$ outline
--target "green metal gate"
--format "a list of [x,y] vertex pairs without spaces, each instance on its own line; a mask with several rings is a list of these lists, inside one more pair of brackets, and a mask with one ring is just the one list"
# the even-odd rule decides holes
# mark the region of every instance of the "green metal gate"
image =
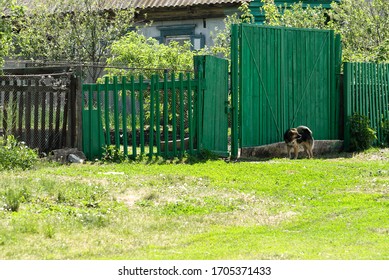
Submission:
[[[238,100],[234,100],[233,107],[239,106],[239,135],[241,147],[262,145],[282,141],[283,133],[287,128],[302,125],[308,125],[313,131],[316,139],[337,139],[339,127],[339,96],[337,91],[341,59],[340,37],[334,35],[334,31],[277,27],[267,27],[255,25],[242,24],[232,26],[232,69],[233,95],[238,95]],[[238,68],[239,74],[233,71]]]

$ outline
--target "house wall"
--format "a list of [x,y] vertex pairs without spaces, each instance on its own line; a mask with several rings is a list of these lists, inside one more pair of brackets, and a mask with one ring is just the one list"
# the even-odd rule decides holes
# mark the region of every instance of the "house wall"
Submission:
[[215,33],[215,29],[222,30],[224,27],[224,17],[214,18],[195,19],[183,20],[163,21],[159,21],[153,22],[152,26],[142,28],[140,29],[143,35],[147,37],[152,37],[160,40],[161,34],[161,27],[167,28],[171,27],[173,29],[179,26],[189,26],[194,25],[194,35],[198,36],[202,36],[204,39],[204,44],[208,46],[212,46],[213,42],[211,36],[211,32]]

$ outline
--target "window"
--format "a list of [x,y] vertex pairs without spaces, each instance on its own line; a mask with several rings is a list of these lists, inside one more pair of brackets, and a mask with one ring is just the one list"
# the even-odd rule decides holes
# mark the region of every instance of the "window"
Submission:
[[161,35],[158,39],[159,39],[160,43],[168,44],[172,41],[177,41],[181,45],[187,41],[191,41],[192,49],[197,50],[203,48],[205,44],[205,38],[203,34],[195,34],[195,29],[196,25],[194,24],[192,25],[181,25],[163,26],[157,27],[160,31]]

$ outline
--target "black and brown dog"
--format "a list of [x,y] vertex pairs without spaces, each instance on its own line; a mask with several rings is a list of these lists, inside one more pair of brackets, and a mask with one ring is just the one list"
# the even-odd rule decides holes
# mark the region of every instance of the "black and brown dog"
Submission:
[[297,159],[299,150],[299,145],[303,146],[304,150],[307,154],[309,158],[313,158],[314,137],[313,139],[312,135],[312,132],[308,127],[304,126],[299,126],[296,128],[291,128],[287,130],[284,134],[284,140],[287,146],[287,152],[289,159],[291,156],[291,150],[293,147],[294,153],[294,159]]

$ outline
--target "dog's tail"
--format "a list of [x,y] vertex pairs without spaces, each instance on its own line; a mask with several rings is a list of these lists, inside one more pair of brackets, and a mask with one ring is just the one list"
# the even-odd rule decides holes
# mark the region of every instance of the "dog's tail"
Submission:
[[303,131],[307,132],[312,135],[312,131],[306,126],[298,126],[297,129]]

